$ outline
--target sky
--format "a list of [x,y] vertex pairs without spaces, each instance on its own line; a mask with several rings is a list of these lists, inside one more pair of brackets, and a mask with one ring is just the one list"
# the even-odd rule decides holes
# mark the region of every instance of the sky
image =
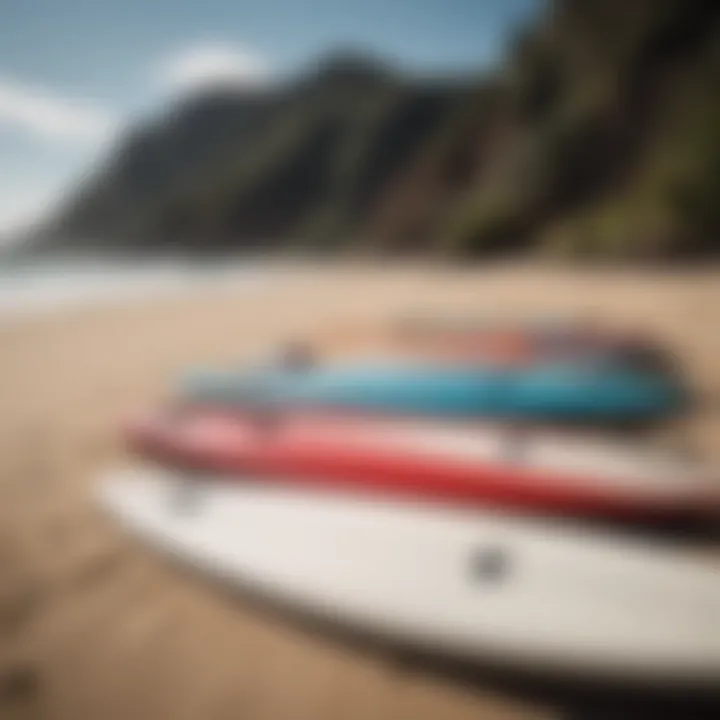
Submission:
[[217,81],[260,85],[298,71],[322,54],[345,46],[379,53],[411,70],[423,72],[471,71],[489,66],[500,58],[511,31],[537,13],[537,0],[0,0],[0,236],[42,215],[102,156],[132,120],[162,107],[178,96]]

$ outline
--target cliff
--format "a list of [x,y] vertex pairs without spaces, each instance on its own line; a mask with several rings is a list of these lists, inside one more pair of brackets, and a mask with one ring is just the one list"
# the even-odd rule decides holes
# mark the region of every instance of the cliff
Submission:
[[75,193],[35,244],[41,248],[213,251],[234,250],[311,250],[327,252],[427,253],[461,257],[510,252],[534,252],[561,256],[661,258],[715,254],[720,246],[720,3],[704,0],[566,0],[541,15],[534,27],[519,29],[499,67],[473,79],[412,77],[358,55],[333,56],[299,77],[275,87],[255,91],[221,90],[188,99],[164,116],[133,130]]

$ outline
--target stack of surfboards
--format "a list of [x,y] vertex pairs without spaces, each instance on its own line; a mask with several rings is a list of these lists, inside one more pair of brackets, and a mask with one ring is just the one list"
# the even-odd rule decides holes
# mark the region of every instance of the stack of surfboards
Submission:
[[99,486],[100,499],[109,511],[139,537],[232,585],[247,586],[305,611],[408,645],[539,673],[707,690],[720,687],[720,569],[689,548],[649,536],[610,529],[615,521],[640,525],[652,520],[710,520],[720,500],[712,472],[703,464],[656,449],[606,439],[482,422],[455,422],[351,413],[334,408],[254,403],[215,403],[208,401],[167,407],[132,420],[124,431],[131,450],[153,463],[109,474]]

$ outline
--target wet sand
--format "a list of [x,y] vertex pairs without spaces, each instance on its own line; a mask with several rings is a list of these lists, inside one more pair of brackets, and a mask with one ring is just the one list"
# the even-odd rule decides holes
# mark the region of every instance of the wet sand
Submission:
[[117,418],[163,398],[173,377],[189,364],[241,362],[288,338],[309,338],[330,357],[373,349],[375,329],[392,317],[411,311],[504,312],[589,312],[656,332],[675,345],[695,385],[709,400],[680,429],[720,464],[720,334],[716,325],[720,301],[720,271],[677,273],[557,270],[522,267],[466,271],[409,269],[290,269],[267,282],[109,306],[75,308],[47,315],[0,318],[0,434],[3,451],[0,457],[0,718],[136,720],[184,719],[413,718],[517,718],[556,717],[554,709],[516,698],[481,684],[469,686],[318,633],[257,606],[232,600],[208,585],[169,566],[116,529],[93,506],[91,491],[96,474],[123,459],[114,431]]

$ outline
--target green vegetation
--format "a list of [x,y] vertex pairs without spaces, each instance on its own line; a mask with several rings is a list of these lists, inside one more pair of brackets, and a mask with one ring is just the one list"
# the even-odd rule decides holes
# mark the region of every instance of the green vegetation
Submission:
[[135,130],[75,195],[35,245],[44,248],[88,247],[157,250],[170,247],[199,252],[251,249],[338,252],[426,252],[461,257],[523,251],[566,257],[661,258],[716,255],[720,241],[720,3],[701,0],[563,0],[535,27],[521,29],[501,66],[492,76],[436,81],[408,77],[356,55],[334,56],[297,81],[267,91],[214,93],[188,100],[166,117]]

